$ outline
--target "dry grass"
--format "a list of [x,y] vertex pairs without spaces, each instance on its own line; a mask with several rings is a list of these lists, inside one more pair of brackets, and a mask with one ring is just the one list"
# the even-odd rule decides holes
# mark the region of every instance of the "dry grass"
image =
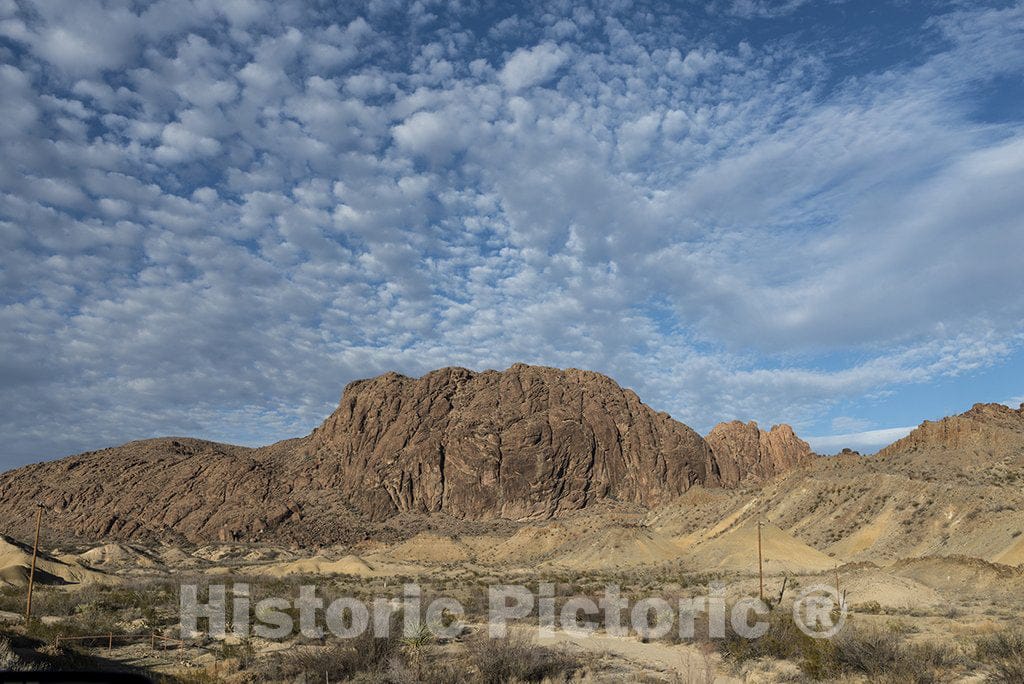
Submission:
[[323,647],[300,647],[267,661],[260,674],[269,679],[288,679],[303,675],[316,678],[328,677],[335,681],[350,679],[358,675],[377,675],[384,673],[401,654],[402,645],[401,634],[401,623],[396,617],[392,622],[388,635],[376,637],[370,629],[353,639],[335,642]]
[[966,658],[952,646],[928,642],[909,643],[904,633],[849,624],[832,639],[813,639],[799,630],[789,615],[782,613],[772,613],[769,631],[759,639],[749,640],[730,632],[719,645],[725,659],[737,664],[764,657],[792,661],[808,676],[816,680],[833,679],[848,675],[866,676],[869,681],[896,684],[926,684],[945,680],[952,673],[962,670],[969,664]]
[[975,657],[980,661],[986,664],[989,674],[988,681],[1006,684],[1024,682],[1024,631],[1017,629],[1007,629],[982,638],[977,641],[975,651]]
[[36,670],[36,668],[22,659],[15,651],[10,641],[6,638],[0,637],[0,671],[8,671],[15,672]]
[[944,680],[948,674],[966,666],[966,659],[951,646],[928,642],[920,643],[909,643],[898,633],[876,630],[855,629],[846,630],[834,639],[834,661],[839,672],[863,673],[873,681],[900,683],[925,684]]
[[466,642],[470,663],[476,671],[477,680],[482,684],[499,684],[512,681],[530,682],[567,680],[581,666],[578,660],[564,651],[537,645],[526,632],[513,631],[504,639],[492,639],[483,634],[476,635]]
[[543,647],[534,643],[527,634],[514,632],[506,639],[491,639],[482,633],[467,640],[465,652],[459,656],[447,651],[443,658],[428,645],[417,643],[413,649],[409,638],[401,639],[399,630],[389,637],[379,638],[364,636],[345,642],[336,642],[324,647],[304,647],[268,660],[258,673],[262,681],[290,681],[303,676],[312,681],[323,680],[360,682],[364,684],[412,684],[417,681],[432,684],[495,684],[509,682],[567,681],[581,666],[577,659],[560,650]]

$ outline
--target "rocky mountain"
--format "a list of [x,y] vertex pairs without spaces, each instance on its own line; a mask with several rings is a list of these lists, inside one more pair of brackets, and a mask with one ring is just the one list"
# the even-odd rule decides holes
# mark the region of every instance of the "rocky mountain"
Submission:
[[35,502],[46,505],[45,526],[51,535],[122,539],[149,538],[189,540],[273,539],[312,544],[332,543],[382,533],[378,527],[396,514],[439,514],[462,520],[545,519],[602,502],[651,507],[667,502],[696,484],[719,485],[718,467],[708,444],[690,428],[644,405],[636,395],[599,373],[518,365],[501,372],[445,368],[414,379],[392,373],[346,386],[338,409],[309,436],[255,449],[184,438],[146,440],[22,468],[0,475],[0,516],[7,532],[26,534]]
[[51,543],[63,537],[171,542],[258,541],[315,546],[397,538],[432,529],[478,534],[515,529],[521,521],[576,520],[594,526],[604,512],[645,517],[657,535],[640,546],[660,549],[662,537],[690,543],[761,517],[805,544],[845,560],[883,561],[927,554],[964,555],[1010,565],[1024,561],[1024,411],[995,404],[978,405],[963,414],[926,423],[875,456],[844,455],[820,459],[785,425],[762,431],[755,423],[728,422],[714,427],[705,440],[683,424],[644,405],[636,394],[598,373],[516,365],[503,372],[445,368],[414,379],[391,373],[348,385],[336,410],[310,435],[255,449],[184,438],[151,439],[0,473],[0,531],[30,540],[35,502],[45,505],[44,533]]
[[937,421],[925,421],[908,435],[879,451],[879,456],[892,456],[923,451],[938,451],[981,452],[990,456],[997,454],[1015,456],[1024,455],[1024,403],[1016,410],[1002,404],[980,402],[964,413],[943,418]]
[[504,372],[490,371],[478,373],[459,368],[441,369],[414,380],[394,373],[350,384],[345,390],[339,407],[310,437],[304,451],[325,478],[318,484],[341,491],[362,512],[375,517],[400,512],[445,512],[461,518],[500,517],[515,519],[547,518],[604,499],[649,506],[665,502],[697,483],[716,482],[711,452],[700,436],[688,427],[643,405],[638,396],[602,374],[572,369],[566,371],[517,364]]
[[45,506],[44,525],[51,536],[79,536],[95,539],[161,538],[173,541],[223,538],[225,531],[242,527],[254,534],[284,522],[297,509],[281,476],[277,461],[253,449],[184,438],[164,438],[132,442],[121,446],[28,466],[0,475],[0,519],[5,522],[5,532],[17,532],[25,539],[36,502]]
[[789,425],[775,425],[768,431],[761,430],[755,422],[732,421],[716,425],[707,436],[706,440],[711,449],[722,485],[728,487],[735,486],[745,481],[756,480],[765,480],[811,462],[815,457],[808,444],[797,436]]

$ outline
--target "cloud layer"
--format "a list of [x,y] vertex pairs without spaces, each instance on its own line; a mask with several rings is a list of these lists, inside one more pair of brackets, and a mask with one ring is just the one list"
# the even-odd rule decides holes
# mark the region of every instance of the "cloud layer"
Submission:
[[[882,417],[860,418],[865,403],[899,390],[1017,362],[1024,333],[1020,253],[1024,253],[1024,136],[1020,118],[994,117],[1000,84],[1024,71],[1022,5],[952,7],[886,27],[852,31],[839,6],[820,16],[812,3],[731,2],[686,9],[533,3],[514,12],[500,4],[385,1],[327,11],[299,2],[157,2],[147,6],[80,0],[65,4],[0,0],[0,396],[0,467],[155,434],[185,433],[252,444],[308,432],[331,409],[346,381],[393,369],[415,374],[444,365],[505,368],[516,360],[607,371],[652,404],[701,429],[730,418],[793,422],[821,435],[834,418],[853,417],[856,431],[892,426]],[[814,39],[785,23],[795,17],[835,40]],[[884,52],[892,44],[914,44],[914,56]]]

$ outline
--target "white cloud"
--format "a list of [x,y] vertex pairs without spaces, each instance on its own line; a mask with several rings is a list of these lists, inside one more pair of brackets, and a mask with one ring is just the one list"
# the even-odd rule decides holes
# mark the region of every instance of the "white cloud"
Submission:
[[507,60],[498,75],[500,81],[509,91],[514,92],[536,85],[544,83],[553,77],[556,72],[569,58],[568,51],[553,43],[547,42],[528,49],[524,48],[517,49]]
[[450,119],[437,112],[426,112],[422,111],[414,114],[400,124],[393,128],[392,134],[399,147],[414,154],[438,158],[445,156],[460,145],[458,131],[452,129]]
[[870,427],[873,422],[868,420],[846,416],[838,416],[831,419],[832,429],[838,432],[849,433],[857,431],[863,431]]
[[218,3],[220,9],[228,19],[232,26],[243,29],[250,25],[259,21],[269,14],[269,8],[266,4],[257,0],[223,0]]
[[763,18],[774,18],[787,15],[808,4],[809,0],[732,0],[726,11],[736,16],[744,18],[758,17]]
[[[346,380],[394,369],[414,374],[447,364],[503,368],[517,360],[608,371],[654,405],[701,429],[734,416],[859,435],[872,426],[831,411],[858,415],[857,398],[1000,365],[1022,349],[1020,297],[1022,138],[1017,124],[977,123],[963,105],[979,81],[1024,67],[1020,10],[969,9],[929,25],[947,38],[917,62],[848,77],[827,42],[808,44],[788,35],[753,46],[711,29],[705,10],[667,10],[654,21],[631,10],[600,19],[585,9],[527,13],[480,34],[467,6],[410,11],[378,2],[364,18],[344,3],[320,13],[299,2],[202,2],[183,12],[176,3],[155,3],[138,15],[83,0],[67,12],[20,12],[13,36],[26,47],[2,66],[0,200],[0,400],[12,408],[0,418],[0,432],[13,457],[44,456],[166,431],[258,443],[305,432],[330,410]],[[63,426],[56,436],[38,428],[40,414]],[[739,13],[762,14],[760,2]]]
[[100,71],[120,68],[130,60],[137,50],[137,38],[140,27],[138,17],[124,8],[107,8],[92,0],[77,0],[72,3],[37,3],[33,8],[42,14],[44,22],[29,40],[35,53],[67,74],[86,75]]
[[39,110],[30,86],[29,78],[14,66],[3,64],[0,68],[0,92],[4,92],[4,97],[0,101],[0,137],[12,139],[21,134],[36,121],[39,114]]
[[154,150],[155,157],[162,162],[174,163],[215,155],[221,148],[220,144],[216,139],[198,134],[179,123],[175,122],[167,125],[163,130],[161,137],[162,144]]

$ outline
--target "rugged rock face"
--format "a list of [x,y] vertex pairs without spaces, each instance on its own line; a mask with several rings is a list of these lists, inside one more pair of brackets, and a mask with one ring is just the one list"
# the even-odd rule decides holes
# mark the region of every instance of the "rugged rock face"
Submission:
[[815,457],[807,443],[797,437],[789,425],[775,425],[767,432],[758,428],[756,422],[743,423],[738,420],[716,425],[705,438],[713,453],[714,462],[723,486],[730,487],[747,480],[764,480],[811,461]]
[[964,413],[943,418],[937,421],[925,421],[908,435],[879,451],[878,456],[887,457],[910,453],[941,450],[965,453],[983,453],[991,455],[1024,456],[1024,403],[1016,410],[1002,404],[992,403],[978,403]]
[[295,513],[296,505],[273,468],[253,449],[184,438],[166,438],[133,442],[117,447],[25,467],[0,475],[0,518],[6,531],[17,531],[25,537],[37,502],[45,506],[44,526],[49,532],[91,538],[155,538],[229,541],[236,530],[245,529],[252,535],[275,528]]
[[399,512],[444,512],[460,517],[548,518],[606,498],[653,507],[697,484],[717,481],[708,446],[692,429],[644,405],[633,391],[624,390],[608,377],[592,372],[517,365],[504,372],[474,372],[458,368],[441,369],[414,380],[393,373],[347,386],[338,409],[309,438],[308,453],[333,474],[323,484],[340,490],[357,508],[374,517]]
[[717,484],[717,473],[708,444],[690,428],[644,405],[635,394],[598,373],[517,365],[503,372],[447,368],[413,379],[392,373],[348,385],[337,410],[309,436],[255,449],[182,438],[154,439],[30,466],[0,475],[0,520],[6,533],[28,534],[36,501],[46,505],[45,527],[51,535],[122,539],[211,540],[264,539],[319,545],[347,541],[366,535],[375,523],[400,513],[445,513],[465,519],[544,519],[606,500],[655,507],[698,483]]

